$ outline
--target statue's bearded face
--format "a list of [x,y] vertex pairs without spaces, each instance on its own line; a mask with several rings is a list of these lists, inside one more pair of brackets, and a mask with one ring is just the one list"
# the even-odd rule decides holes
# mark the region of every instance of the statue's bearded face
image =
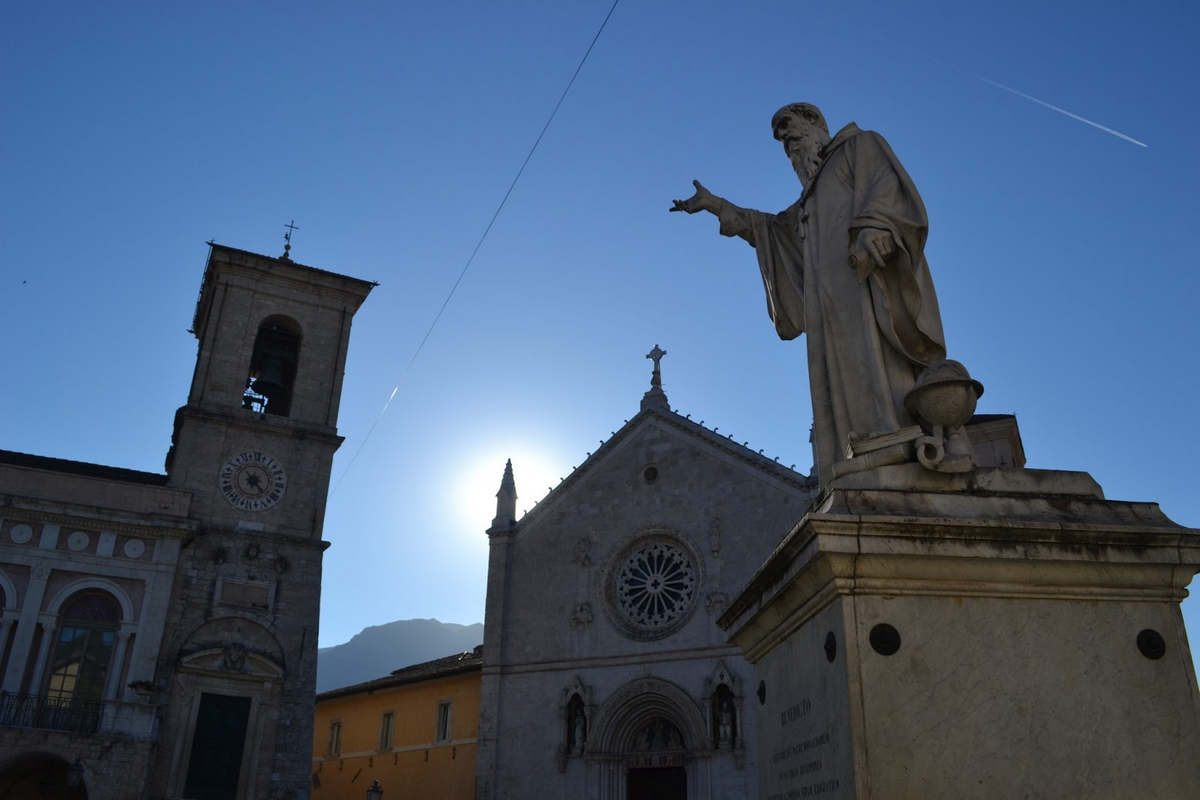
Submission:
[[801,183],[807,186],[815,176],[820,163],[820,150],[829,140],[829,135],[821,126],[798,113],[787,112],[778,114],[773,122],[773,137],[780,141]]

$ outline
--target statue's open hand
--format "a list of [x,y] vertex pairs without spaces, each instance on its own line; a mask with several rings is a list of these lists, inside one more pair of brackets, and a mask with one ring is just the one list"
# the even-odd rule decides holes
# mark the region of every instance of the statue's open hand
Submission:
[[674,200],[673,205],[668,211],[683,211],[689,214],[693,214],[701,210],[707,210],[714,213],[717,206],[716,197],[711,193],[697,180],[692,181],[696,191],[693,196],[685,200]]
[[887,262],[896,251],[896,243],[890,231],[870,228],[864,228],[859,231],[857,239],[856,251],[868,254],[878,268],[884,268]]

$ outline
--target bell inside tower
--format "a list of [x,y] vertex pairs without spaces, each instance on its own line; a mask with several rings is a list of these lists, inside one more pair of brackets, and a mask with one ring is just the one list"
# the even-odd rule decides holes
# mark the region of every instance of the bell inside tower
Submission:
[[251,358],[249,373],[243,398],[243,407],[259,413],[289,416],[298,359],[301,335],[295,322],[285,317],[273,316],[265,319],[259,327]]

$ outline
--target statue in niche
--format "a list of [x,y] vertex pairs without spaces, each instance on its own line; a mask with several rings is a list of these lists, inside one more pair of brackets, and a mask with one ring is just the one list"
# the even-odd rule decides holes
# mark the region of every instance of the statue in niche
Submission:
[[[939,308],[924,250],[929,225],[925,208],[913,182],[883,137],[850,123],[831,136],[821,110],[808,103],[792,103],[775,112],[771,125],[804,188],[798,201],[777,215],[736,206],[693,180],[695,195],[675,202],[670,211],[709,212],[719,219],[721,235],[740,237],[755,248],[766,295],[768,312],[781,339],[793,339],[806,332],[816,471],[822,487],[838,474],[911,459],[911,442],[921,435],[915,413],[904,401],[925,369],[943,364],[956,365],[963,375],[938,372],[936,381],[952,381],[982,393],[958,362],[947,362]],[[850,459],[854,442],[900,431],[906,435],[855,468],[835,470],[833,465]],[[953,468],[940,466],[942,451],[920,462],[933,470],[964,471],[971,466],[959,459]],[[955,456],[962,456],[965,434],[955,440]]]
[[575,693],[568,704],[567,715],[567,752],[571,755],[583,755],[586,739],[586,713],[583,702],[579,695]]
[[574,741],[573,746],[573,753],[577,755],[582,755],[585,741],[585,726],[584,713],[577,713],[574,719],[572,728]]
[[736,737],[735,711],[733,695],[728,686],[721,684],[713,694],[712,701],[713,728],[715,735],[715,744],[717,748],[734,746]]
[[732,744],[733,736],[732,707],[728,701],[723,700],[720,707],[719,718],[719,738],[722,743]]

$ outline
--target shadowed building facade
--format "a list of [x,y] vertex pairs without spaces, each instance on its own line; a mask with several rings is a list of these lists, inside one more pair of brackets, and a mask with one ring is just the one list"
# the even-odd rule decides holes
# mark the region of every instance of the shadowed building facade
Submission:
[[382,678],[317,694],[315,723],[313,729],[312,800],[361,800],[366,789],[377,779],[388,797],[469,800],[473,797],[480,688],[481,646],[475,650],[405,667]]
[[212,244],[192,325],[200,346],[187,404],[178,410],[165,475],[14,453],[0,453],[0,596],[4,625],[0,638],[0,794],[81,798],[250,798],[307,797],[321,568],[323,519],[332,455],[341,442],[335,427],[352,317],[374,284],[294,262]]

